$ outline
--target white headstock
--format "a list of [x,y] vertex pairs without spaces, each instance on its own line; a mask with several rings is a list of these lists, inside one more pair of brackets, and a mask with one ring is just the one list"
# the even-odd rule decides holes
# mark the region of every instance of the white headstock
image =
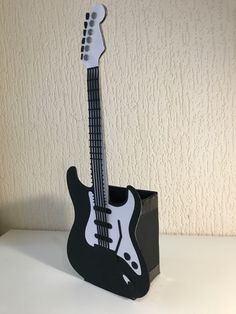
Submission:
[[101,30],[100,25],[103,21],[106,15],[106,7],[101,4],[95,4],[91,9],[90,13],[86,13],[86,20],[84,23],[83,37],[82,41],[81,52],[81,59],[86,67],[86,68],[90,68],[98,66],[99,59],[105,49],[105,45]]

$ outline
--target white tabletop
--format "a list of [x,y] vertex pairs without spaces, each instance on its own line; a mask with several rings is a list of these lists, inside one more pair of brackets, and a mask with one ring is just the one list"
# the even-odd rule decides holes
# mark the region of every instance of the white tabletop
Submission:
[[230,237],[201,237],[179,236],[162,236],[160,241],[161,247],[161,274],[152,283],[149,293],[143,298],[134,301],[120,297],[87,283],[78,276],[67,261],[66,252],[66,244],[68,233],[64,232],[42,231],[25,231],[13,230],[0,237],[0,314],[56,314],[89,313],[93,314],[122,313],[147,314],[151,313],[160,314],[168,313],[191,314],[236,314],[236,238]]

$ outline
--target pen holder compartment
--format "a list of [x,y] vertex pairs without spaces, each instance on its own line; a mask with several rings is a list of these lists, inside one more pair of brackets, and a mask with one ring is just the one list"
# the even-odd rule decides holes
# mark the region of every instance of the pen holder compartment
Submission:
[[[137,192],[141,200],[141,206],[140,215],[136,229],[136,238],[137,242],[145,261],[149,274],[150,283],[160,272],[159,247],[159,231],[158,208],[158,193],[154,191],[136,189]],[[113,186],[109,186],[109,192],[110,200],[115,203],[121,204],[125,201],[126,197],[127,189],[123,187]]]

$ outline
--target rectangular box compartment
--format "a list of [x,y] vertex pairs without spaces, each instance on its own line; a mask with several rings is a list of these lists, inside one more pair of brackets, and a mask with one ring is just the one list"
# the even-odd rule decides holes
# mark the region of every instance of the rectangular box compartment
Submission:
[[[140,218],[137,225],[136,232],[136,237],[138,244],[146,263],[149,274],[150,282],[160,273],[159,248],[159,232],[158,209],[158,196],[157,192],[153,191],[144,190],[136,189],[141,199],[141,209]],[[111,201],[117,203],[124,203],[126,200],[126,192],[127,188],[114,186],[109,186],[109,196]]]

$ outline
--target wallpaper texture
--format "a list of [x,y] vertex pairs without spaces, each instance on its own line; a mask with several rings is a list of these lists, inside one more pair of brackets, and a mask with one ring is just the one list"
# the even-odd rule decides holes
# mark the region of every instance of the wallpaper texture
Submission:
[[[164,233],[187,234],[205,234],[236,235],[236,155],[235,151],[236,79],[236,0],[146,0],[104,1],[109,13],[102,27],[107,47],[100,64],[109,183],[123,186],[132,185],[137,188],[157,190],[159,194],[160,231]],[[11,228],[45,229],[60,230],[69,229],[73,221],[73,208],[67,189],[65,176],[67,168],[72,165],[77,166],[80,178],[87,185],[91,185],[89,165],[86,77],[86,70],[80,60],[80,44],[85,13],[94,2],[82,0],[0,0],[0,95],[1,99],[0,122],[0,234]]]

